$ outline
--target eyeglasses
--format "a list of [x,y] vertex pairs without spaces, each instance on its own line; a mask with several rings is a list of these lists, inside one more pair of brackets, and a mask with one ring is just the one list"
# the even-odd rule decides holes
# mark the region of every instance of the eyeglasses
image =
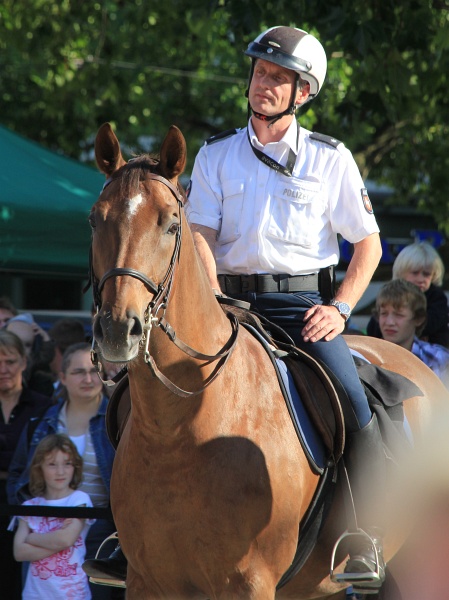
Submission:
[[81,369],[76,369],[68,373],[69,375],[78,377],[83,378],[87,376],[88,374],[93,378],[98,375],[97,369],[93,368],[91,370]]

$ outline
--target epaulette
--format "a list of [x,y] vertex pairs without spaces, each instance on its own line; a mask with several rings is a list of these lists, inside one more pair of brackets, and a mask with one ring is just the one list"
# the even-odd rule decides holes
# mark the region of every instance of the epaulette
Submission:
[[331,136],[315,132],[313,132],[309,137],[311,139],[325,143],[334,147],[334,148],[338,148],[343,142]]
[[227,138],[239,132],[240,131],[239,127],[234,129],[230,129],[219,133],[207,139],[205,143],[208,145],[212,144],[216,142]]

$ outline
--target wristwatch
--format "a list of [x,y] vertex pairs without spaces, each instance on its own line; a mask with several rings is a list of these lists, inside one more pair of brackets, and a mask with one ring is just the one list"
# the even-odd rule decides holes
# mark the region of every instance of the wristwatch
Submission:
[[335,306],[345,321],[347,321],[351,315],[351,310],[350,306],[346,303],[337,301],[338,300],[333,299],[330,303],[331,306]]

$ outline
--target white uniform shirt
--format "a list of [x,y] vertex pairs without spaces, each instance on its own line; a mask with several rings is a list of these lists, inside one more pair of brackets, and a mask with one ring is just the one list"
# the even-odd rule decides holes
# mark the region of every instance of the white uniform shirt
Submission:
[[337,233],[352,244],[379,230],[367,198],[364,184],[351,153],[341,144],[336,148],[327,143],[311,139],[311,132],[300,127],[297,153],[297,123],[294,119],[282,140],[262,146],[258,141],[250,122],[248,126],[252,144],[282,165],[286,164],[290,147],[297,155],[292,178],[284,175],[267,166],[256,157],[248,142],[246,127],[229,137],[206,144],[200,149],[193,169],[186,211],[189,222],[218,230],[215,260],[218,274],[286,273],[290,275],[317,272],[320,268],[338,264],[339,257]]

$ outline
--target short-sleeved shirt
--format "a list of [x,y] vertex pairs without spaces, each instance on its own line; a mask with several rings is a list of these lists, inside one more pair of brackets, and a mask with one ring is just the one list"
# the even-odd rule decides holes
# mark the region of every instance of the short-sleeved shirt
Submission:
[[[262,146],[258,141],[250,121],[247,129],[238,130],[235,134],[205,145],[200,149],[193,168],[186,211],[189,222],[211,228],[218,232],[215,257],[219,274],[286,273],[291,275],[317,272],[321,268],[337,264],[339,259],[338,233],[351,244],[379,231],[362,178],[352,155],[341,143],[336,146],[311,137],[311,132],[301,127],[294,120],[281,141]],[[274,170],[257,158],[250,146],[248,134],[253,145],[282,165],[286,164],[290,148],[297,154],[291,178]]]
[[[22,596],[23,600],[40,600],[47,598],[54,600],[67,600],[67,598],[75,598],[79,600],[91,600],[91,594],[87,577],[82,568],[86,553],[85,540],[89,528],[95,520],[86,520],[85,525],[74,545],[58,552],[46,558],[31,563],[28,572]],[[92,503],[88,495],[79,490],[75,490],[67,497],[56,500],[48,500],[40,497],[34,498],[23,503],[24,505],[45,506],[79,506],[84,505],[91,508]],[[26,521],[31,531],[38,533],[45,533],[61,529],[64,518],[29,516],[27,517],[19,517]]]

